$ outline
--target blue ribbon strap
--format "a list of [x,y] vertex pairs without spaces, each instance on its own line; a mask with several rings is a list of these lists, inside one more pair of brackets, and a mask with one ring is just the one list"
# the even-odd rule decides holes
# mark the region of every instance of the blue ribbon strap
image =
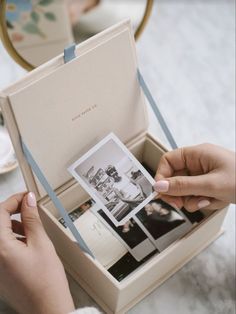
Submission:
[[145,95],[151,106],[153,111],[161,126],[165,135],[167,138],[173,150],[174,149],[178,148],[178,147],[167,125],[156,103],[148,87],[145,82],[143,77],[139,70],[138,71],[137,73],[138,77],[139,83]]
[[94,256],[88,247],[78,231],[74,225],[68,214],[68,213],[64,208],[62,204],[46,179],[38,165],[27,147],[22,140],[22,146],[24,154],[28,162],[39,181],[46,191],[51,199],[54,205],[58,210],[61,216],[64,220],[66,225],[69,229],[73,235],[81,249],[85,252],[87,253],[94,258]]
[[65,48],[64,51],[64,62],[67,63],[71,61],[75,58],[76,58],[75,51],[76,47],[75,43],[72,43],[72,44]]

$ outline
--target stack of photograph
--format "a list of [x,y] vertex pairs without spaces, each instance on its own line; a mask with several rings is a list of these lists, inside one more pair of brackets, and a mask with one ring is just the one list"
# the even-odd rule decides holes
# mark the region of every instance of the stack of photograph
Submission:
[[[145,168],[130,152],[127,148],[112,132],[70,166],[69,171],[89,195],[89,199],[69,213],[69,215],[86,242],[90,242],[90,247],[96,258],[102,260],[101,256],[106,256],[106,261],[101,262],[119,282],[146,261],[149,257],[162,251],[189,231],[193,224],[183,211],[174,208],[160,199],[153,188],[155,180]],[[64,220],[60,219],[61,223],[66,227]],[[116,247],[116,253],[111,249]]]

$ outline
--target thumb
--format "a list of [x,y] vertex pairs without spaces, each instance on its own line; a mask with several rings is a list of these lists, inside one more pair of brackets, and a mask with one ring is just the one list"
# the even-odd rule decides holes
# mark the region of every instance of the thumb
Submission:
[[23,199],[22,201],[21,212],[21,217],[27,242],[36,242],[40,241],[45,238],[46,234],[43,227],[38,211],[36,198],[34,193],[30,192],[30,193],[26,194]]
[[193,195],[197,196],[197,195],[213,197],[215,193],[213,185],[214,182],[217,182],[214,174],[203,174],[205,175],[191,176],[177,176],[169,178],[162,179],[158,181],[154,185],[154,189],[161,194],[164,194],[174,196],[186,196]]

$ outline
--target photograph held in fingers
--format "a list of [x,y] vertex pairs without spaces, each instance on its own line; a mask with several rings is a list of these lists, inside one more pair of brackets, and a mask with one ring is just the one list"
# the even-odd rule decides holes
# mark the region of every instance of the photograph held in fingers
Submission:
[[129,151],[123,143],[112,133],[111,133],[91,149],[72,165],[68,169],[75,178],[80,184],[96,202],[109,218],[116,226],[123,225],[158,194],[153,191],[154,180],[150,175],[134,156]]

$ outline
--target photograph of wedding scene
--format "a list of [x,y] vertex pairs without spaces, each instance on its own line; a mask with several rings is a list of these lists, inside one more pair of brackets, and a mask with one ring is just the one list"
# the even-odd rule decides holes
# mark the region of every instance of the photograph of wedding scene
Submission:
[[137,162],[134,162],[134,157],[127,155],[127,153],[117,142],[111,139],[104,144],[92,153],[74,169],[81,181],[81,179],[86,183],[88,193],[92,191],[91,197],[92,196],[98,197],[104,206],[103,210],[114,218],[117,222],[121,222],[123,219],[128,218],[148,203],[152,197],[153,191],[152,184],[146,175],[141,165],[138,167]]

